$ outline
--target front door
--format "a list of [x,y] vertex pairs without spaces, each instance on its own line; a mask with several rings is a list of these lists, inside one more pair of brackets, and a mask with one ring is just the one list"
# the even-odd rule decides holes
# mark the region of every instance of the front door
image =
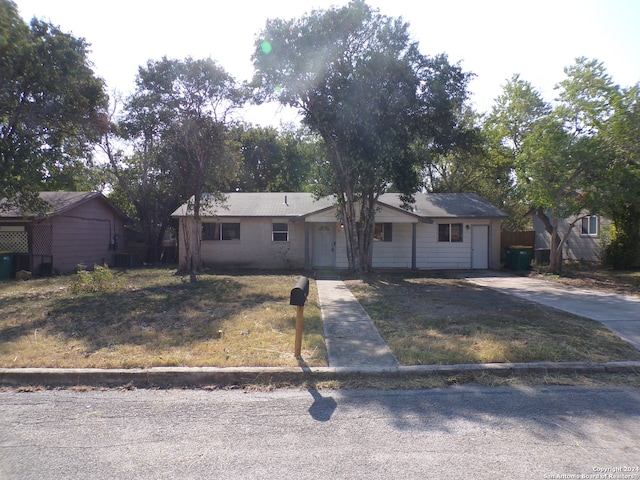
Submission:
[[313,232],[313,267],[335,267],[335,223],[314,223]]
[[473,225],[471,231],[472,264],[471,269],[488,269],[489,265],[489,229],[487,225]]

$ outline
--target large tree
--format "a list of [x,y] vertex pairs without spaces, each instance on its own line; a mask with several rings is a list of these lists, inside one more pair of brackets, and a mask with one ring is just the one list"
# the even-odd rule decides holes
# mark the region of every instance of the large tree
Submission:
[[518,195],[516,165],[522,154],[523,145],[528,135],[534,132],[533,126],[552,112],[552,106],[543,100],[540,93],[529,82],[522,79],[516,74],[510,78],[504,86],[501,94],[497,97],[491,110],[484,120],[483,131],[486,142],[486,167],[489,172],[493,171],[494,175],[486,177],[495,179],[493,186],[488,184],[483,196],[509,214],[509,218],[503,222],[503,226],[514,231],[526,228],[527,222],[525,215],[529,208]]
[[[550,114],[536,121],[530,128],[531,132],[525,139],[522,146],[522,153],[516,160],[516,168],[519,180],[519,185],[528,204],[544,225],[551,238],[551,270],[559,272],[562,268],[562,251],[569,234],[583,214],[593,213],[597,207],[597,186],[593,181],[600,177],[606,168],[607,154],[598,135],[613,112],[612,100],[618,90],[600,62],[579,57],[575,64],[565,68],[566,77],[558,86],[559,91],[558,104]],[[570,224],[567,232],[561,233],[558,228],[558,219],[573,216],[576,220]]]
[[95,75],[87,56],[88,45],[84,40],[65,33],[51,24],[35,19],[27,26],[20,17],[15,4],[9,0],[0,0],[0,189],[1,209],[13,206],[33,207],[38,191],[48,188],[55,189],[61,188],[74,189],[78,175],[85,178],[85,167],[92,148],[106,128],[105,113],[107,100],[103,81]]
[[[200,254],[201,229],[200,212],[205,198],[222,199],[220,192],[225,191],[237,177],[239,147],[230,136],[229,113],[243,103],[243,97],[233,78],[211,59],[194,59],[176,60],[164,58],[158,61],[149,61],[146,66],[140,68],[136,81],[136,90],[127,100],[124,107],[125,113],[117,128],[123,136],[133,141],[135,153],[128,157],[110,156],[112,170],[118,177],[120,186],[136,209],[145,229],[156,236],[156,242],[160,240],[163,230],[158,228],[159,219],[166,225],[170,212],[183,202],[188,202],[193,221],[190,228],[181,232],[185,239],[185,256],[194,280],[196,271],[201,267]],[[131,167],[140,174],[137,178],[130,175]]]
[[420,131],[429,147],[447,149],[453,140],[451,132],[455,127],[455,116],[451,111],[466,98],[467,77],[458,66],[451,66],[445,56],[428,58],[420,54],[417,44],[411,41],[407,24],[400,19],[389,18],[372,9],[360,0],[355,0],[343,7],[313,12],[297,20],[269,20],[258,40],[253,58],[258,99],[277,99],[283,104],[296,107],[302,114],[304,123],[322,137],[329,167],[323,169],[326,177],[318,179],[324,193],[334,194],[344,228],[350,269],[360,272],[370,269],[377,199],[392,185],[410,203],[421,182],[419,173],[422,162],[411,153],[410,145]]

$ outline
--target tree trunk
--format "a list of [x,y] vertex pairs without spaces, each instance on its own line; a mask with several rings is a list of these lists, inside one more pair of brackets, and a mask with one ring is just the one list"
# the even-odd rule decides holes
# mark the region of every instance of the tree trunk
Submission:
[[345,194],[339,203],[339,207],[342,213],[347,253],[347,258],[349,265],[349,270],[355,273],[359,273],[361,270],[359,249],[358,240],[358,231],[357,218],[354,205],[352,200],[347,199]]
[[550,236],[550,259],[549,270],[555,273],[560,273],[562,269],[562,249],[564,242],[561,242],[558,232],[558,220],[554,210],[551,211],[551,218],[545,213],[543,209],[539,208],[535,212],[537,217],[541,220],[545,228],[545,230]]

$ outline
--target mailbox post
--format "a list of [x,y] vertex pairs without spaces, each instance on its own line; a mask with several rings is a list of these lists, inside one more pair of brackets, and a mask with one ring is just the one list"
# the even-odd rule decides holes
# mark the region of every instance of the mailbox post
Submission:
[[309,293],[309,280],[305,277],[300,277],[295,286],[291,291],[290,296],[290,305],[297,306],[295,346],[294,353],[296,357],[301,357],[301,349],[303,325],[303,318],[304,306]]

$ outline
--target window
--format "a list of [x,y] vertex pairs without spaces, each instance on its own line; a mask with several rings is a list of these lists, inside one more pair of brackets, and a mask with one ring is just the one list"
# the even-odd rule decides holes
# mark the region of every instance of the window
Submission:
[[273,223],[272,236],[272,241],[277,242],[288,242],[288,223]]
[[240,223],[202,223],[202,240],[240,240]]
[[388,242],[392,241],[392,223],[376,223],[374,229],[374,239],[379,241]]
[[219,240],[220,234],[219,223],[202,223],[202,240]]
[[598,236],[598,217],[594,215],[582,218],[582,235],[594,236]]
[[463,242],[463,226],[460,222],[455,224],[438,224],[438,242]]

